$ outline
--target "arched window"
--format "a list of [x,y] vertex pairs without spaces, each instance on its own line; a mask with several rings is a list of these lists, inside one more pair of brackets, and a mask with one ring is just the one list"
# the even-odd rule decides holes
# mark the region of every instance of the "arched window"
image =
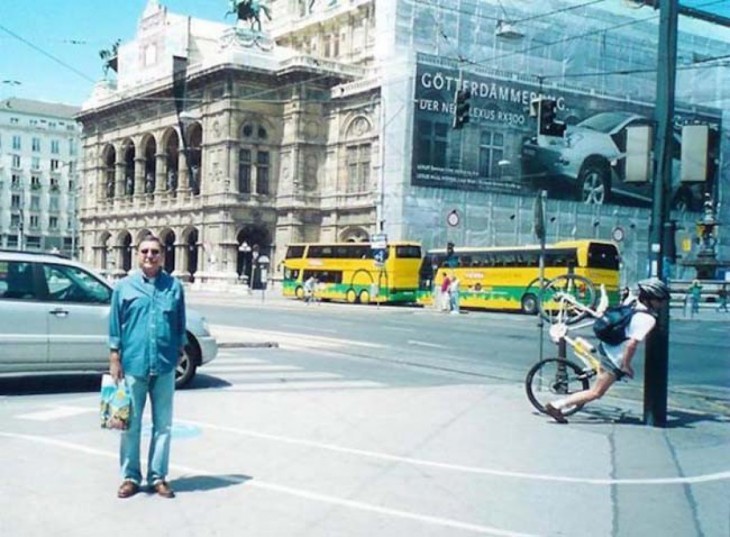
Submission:
[[247,194],[254,193],[262,195],[269,195],[271,187],[270,182],[271,153],[269,145],[269,134],[263,125],[247,122],[241,127],[240,138],[238,173],[238,193]]

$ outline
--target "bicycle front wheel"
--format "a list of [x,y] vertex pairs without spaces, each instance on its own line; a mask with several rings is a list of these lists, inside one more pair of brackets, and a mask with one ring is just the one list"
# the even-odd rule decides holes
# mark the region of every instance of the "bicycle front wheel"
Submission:
[[552,324],[561,323],[569,325],[579,322],[589,315],[587,309],[595,307],[598,297],[595,287],[591,281],[585,277],[573,274],[565,274],[552,279],[545,283],[540,292],[539,301],[539,311],[543,318]]
[[[575,393],[589,388],[589,376],[576,364],[566,359],[558,358],[549,358],[539,362],[530,369],[526,377],[525,384],[527,396],[532,405],[541,413],[545,413],[545,404],[558,398],[563,398]],[[561,409],[567,417],[581,409],[583,405],[575,405]]]

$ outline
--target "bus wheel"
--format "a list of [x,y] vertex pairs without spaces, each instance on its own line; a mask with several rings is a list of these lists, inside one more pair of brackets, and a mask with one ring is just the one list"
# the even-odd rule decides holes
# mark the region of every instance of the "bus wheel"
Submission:
[[529,315],[535,315],[538,311],[538,304],[536,295],[531,293],[527,293],[522,297],[521,304],[522,312]]
[[365,304],[366,304],[370,303],[370,293],[366,290],[362,290],[359,296],[360,303]]
[[349,289],[346,294],[346,299],[348,303],[352,304],[356,302],[357,300],[357,295],[354,289]]
[[303,300],[304,298],[304,291],[302,286],[298,286],[295,291],[295,295],[298,299]]

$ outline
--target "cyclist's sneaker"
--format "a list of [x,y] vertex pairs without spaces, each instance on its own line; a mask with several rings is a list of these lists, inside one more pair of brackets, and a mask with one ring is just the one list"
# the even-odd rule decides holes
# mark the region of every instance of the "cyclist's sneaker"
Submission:
[[567,424],[568,420],[564,416],[561,410],[556,407],[551,403],[548,402],[545,406],[545,410],[547,414],[551,416],[556,422],[563,424]]

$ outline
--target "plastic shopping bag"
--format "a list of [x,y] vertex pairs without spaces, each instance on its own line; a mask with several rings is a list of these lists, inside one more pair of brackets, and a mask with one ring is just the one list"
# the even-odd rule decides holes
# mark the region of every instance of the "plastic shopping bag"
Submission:
[[131,413],[131,400],[129,391],[125,380],[115,381],[109,373],[102,376],[101,391],[101,406],[100,411],[101,423],[101,427],[107,429],[126,430],[129,425],[129,421]]

